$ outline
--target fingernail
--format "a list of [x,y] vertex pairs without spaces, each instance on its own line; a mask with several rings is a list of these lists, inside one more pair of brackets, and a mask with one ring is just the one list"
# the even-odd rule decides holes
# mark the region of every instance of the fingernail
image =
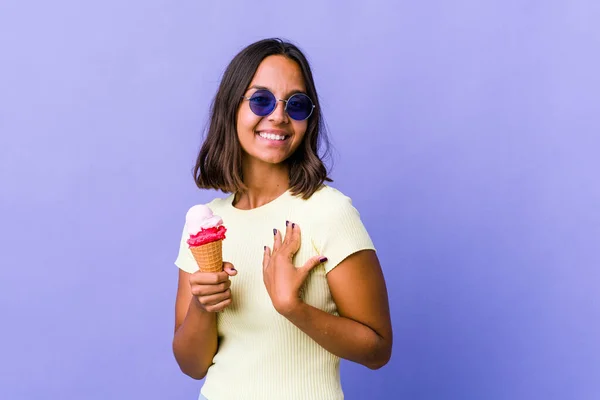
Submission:
[[323,263],[327,261],[328,260],[327,257],[321,257],[320,260],[321,263]]
[[289,223],[290,222],[286,220],[286,225],[287,227]]
[[232,272],[233,271],[235,271],[237,270],[233,267],[231,267]]
[[273,234],[276,235],[277,231],[277,229],[273,229]]
[[264,251],[266,251],[266,246],[264,246]]
[[295,223],[292,223],[292,228],[296,227],[295,226]]

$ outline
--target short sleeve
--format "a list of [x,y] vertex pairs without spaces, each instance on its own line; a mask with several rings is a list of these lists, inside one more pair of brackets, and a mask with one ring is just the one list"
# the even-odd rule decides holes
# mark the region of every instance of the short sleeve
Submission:
[[187,238],[188,236],[186,227],[184,227],[180,243],[178,255],[175,261],[175,265],[182,270],[189,273],[193,273],[197,271],[198,267],[196,262],[191,252],[187,243]]
[[323,228],[319,230],[323,235],[316,238],[322,255],[327,257],[328,261],[324,265],[327,274],[349,256],[361,250],[375,250],[374,245],[366,229],[361,220],[358,210],[353,206],[350,198],[346,196],[338,198],[336,202],[326,207],[327,213],[323,215],[319,224]]

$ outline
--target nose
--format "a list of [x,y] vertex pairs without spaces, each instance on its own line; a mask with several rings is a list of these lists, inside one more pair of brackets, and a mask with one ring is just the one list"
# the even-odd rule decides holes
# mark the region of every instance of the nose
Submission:
[[285,110],[286,105],[285,101],[281,100],[278,100],[275,108],[271,114],[269,116],[269,121],[276,123],[287,123],[288,121],[288,116],[286,111]]

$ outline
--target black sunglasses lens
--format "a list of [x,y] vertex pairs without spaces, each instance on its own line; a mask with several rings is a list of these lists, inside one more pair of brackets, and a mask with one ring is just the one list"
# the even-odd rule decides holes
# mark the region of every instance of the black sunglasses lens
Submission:
[[312,114],[313,110],[313,104],[311,100],[306,94],[299,93],[290,97],[287,102],[287,113],[292,119],[301,121],[307,119]]
[[274,96],[271,92],[264,90],[258,90],[250,97],[249,101],[249,105],[252,112],[258,116],[263,117],[270,114],[275,108],[276,104],[276,100]]

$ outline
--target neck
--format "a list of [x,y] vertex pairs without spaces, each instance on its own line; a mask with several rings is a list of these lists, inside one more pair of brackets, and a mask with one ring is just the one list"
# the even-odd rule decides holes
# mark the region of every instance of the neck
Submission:
[[259,162],[255,162],[250,165],[244,162],[243,171],[244,183],[248,189],[244,192],[236,193],[234,203],[237,208],[246,209],[251,209],[259,207],[270,202],[282,194],[289,189],[289,168],[285,163],[275,164],[271,164]]

